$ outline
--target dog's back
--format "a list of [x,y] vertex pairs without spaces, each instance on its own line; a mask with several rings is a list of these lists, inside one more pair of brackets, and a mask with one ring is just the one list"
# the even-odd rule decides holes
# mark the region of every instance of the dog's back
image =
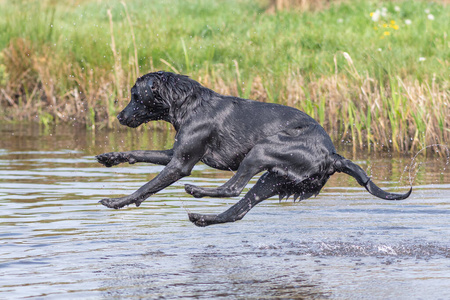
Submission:
[[208,150],[202,161],[214,168],[236,170],[244,157],[253,147],[261,141],[284,131],[303,129],[313,126],[314,136],[307,137],[317,140],[321,140],[326,145],[329,152],[334,153],[335,149],[330,138],[323,128],[312,118],[306,114],[294,108],[286,106],[271,103],[267,103],[216,94],[215,96],[205,100],[201,107],[196,113],[200,116],[209,120],[212,131],[212,136],[211,145]]

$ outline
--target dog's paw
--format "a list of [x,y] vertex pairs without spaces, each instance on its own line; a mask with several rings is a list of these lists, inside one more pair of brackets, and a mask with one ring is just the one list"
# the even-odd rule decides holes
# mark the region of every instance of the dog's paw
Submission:
[[97,161],[107,167],[111,167],[115,165],[117,165],[121,163],[127,162],[128,160],[122,153],[118,152],[111,152],[109,153],[104,153],[96,156]]
[[116,201],[114,199],[106,198],[101,200],[98,202],[105,206],[109,208],[119,209],[120,208],[124,206],[120,206],[120,204]]
[[196,198],[200,198],[206,195],[203,193],[203,189],[197,186],[189,184],[185,184],[185,191],[189,194],[190,194]]
[[[101,200],[98,202],[109,208],[119,209],[136,202],[134,201],[130,201],[125,198],[106,198]],[[138,206],[140,205],[135,205]]]
[[117,209],[122,208],[131,204],[135,204],[137,208],[138,206],[139,208],[140,204],[146,199],[138,200],[128,196],[124,196],[126,197],[116,198],[106,198],[99,201],[101,204],[109,208],[112,208]]
[[188,216],[190,221],[195,225],[199,227],[205,227],[212,224],[211,219],[212,215],[206,215],[194,213],[189,213]]

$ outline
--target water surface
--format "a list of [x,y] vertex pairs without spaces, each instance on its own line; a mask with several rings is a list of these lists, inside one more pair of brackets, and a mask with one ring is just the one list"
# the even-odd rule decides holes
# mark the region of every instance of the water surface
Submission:
[[[183,183],[192,183],[204,186],[218,186],[225,182],[233,173],[214,170],[202,164],[198,165],[191,176],[153,196],[137,208],[112,210],[97,203],[101,198],[131,193],[158,173],[163,167],[148,164],[122,165],[108,169],[96,163],[94,155],[104,152],[137,149],[160,149],[171,147],[172,133],[159,131],[87,131],[83,128],[57,126],[46,130],[35,125],[1,125],[0,148],[0,298],[44,298],[48,299],[75,298],[226,298],[445,299],[450,299],[450,173],[443,166],[446,159],[419,157],[421,161],[428,162],[416,176],[412,197],[400,202],[387,202],[372,197],[348,175],[334,175],[318,197],[297,203],[272,198],[255,207],[243,220],[235,223],[199,228],[188,222],[187,211],[203,213],[220,213],[238,200],[215,198],[195,199],[184,192]],[[378,184],[395,192],[406,192],[408,181],[404,167],[410,163],[410,157],[359,153],[358,157],[342,148],[343,153],[369,171]]]

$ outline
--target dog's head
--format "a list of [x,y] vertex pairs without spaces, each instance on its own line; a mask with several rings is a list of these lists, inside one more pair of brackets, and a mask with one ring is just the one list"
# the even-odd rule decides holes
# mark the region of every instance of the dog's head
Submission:
[[131,99],[128,105],[118,114],[117,118],[121,124],[134,128],[144,123],[155,120],[163,120],[167,119],[171,105],[170,99],[163,97],[161,92],[162,86],[162,82],[168,79],[164,78],[167,76],[165,72],[160,71],[160,72],[146,74],[138,79],[131,90]]
[[197,82],[184,75],[175,74],[170,72],[158,71],[160,72],[150,73],[138,78],[131,90],[131,100],[124,110],[118,114],[118,118],[121,124],[134,128],[144,123],[155,120],[164,120],[175,124],[180,122],[191,111],[195,109],[201,99],[201,93],[209,90],[204,88]]

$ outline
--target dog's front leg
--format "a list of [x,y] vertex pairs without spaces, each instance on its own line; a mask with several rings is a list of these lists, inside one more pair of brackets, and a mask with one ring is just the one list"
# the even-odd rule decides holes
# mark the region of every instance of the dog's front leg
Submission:
[[203,123],[197,123],[192,126],[185,125],[186,129],[183,131],[179,131],[175,140],[172,157],[164,169],[153,179],[144,185],[131,195],[119,198],[104,199],[99,202],[108,207],[117,209],[134,203],[137,207],[147,198],[175,182],[185,176],[189,176],[194,166],[204,155],[206,147],[206,141],[209,137],[210,127]]
[[144,185],[135,192],[130,195],[124,197],[116,198],[109,198],[101,200],[100,203],[108,207],[117,209],[134,203],[137,207],[146,199],[153,194],[154,194],[175,182],[185,176],[188,176],[193,166],[185,165],[181,164],[178,160],[172,160],[155,178]]
[[159,151],[151,150],[147,151],[143,150],[139,150],[123,152],[114,152],[104,153],[96,156],[97,161],[107,167],[109,167],[123,163],[127,162],[133,164],[138,162],[153,163],[153,164],[166,165],[170,162],[173,156],[173,148],[168,150],[163,150]]
[[185,141],[182,135],[176,142],[174,146],[173,157],[163,170],[153,179],[144,185],[132,194],[124,197],[103,199],[99,202],[108,207],[117,209],[134,203],[138,207],[145,199],[172,184],[183,177],[189,176],[196,163],[199,162],[205,151],[204,152],[205,147],[201,140],[191,140]]

